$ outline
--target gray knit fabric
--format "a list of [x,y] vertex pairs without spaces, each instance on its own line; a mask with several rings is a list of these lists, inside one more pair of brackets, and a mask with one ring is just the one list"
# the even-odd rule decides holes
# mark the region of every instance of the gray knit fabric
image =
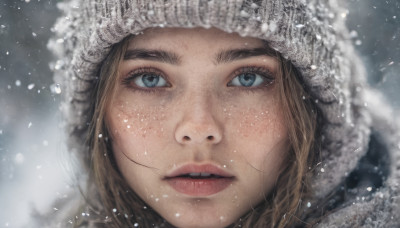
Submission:
[[[92,115],[89,111],[89,94],[95,83],[100,64],[110,50],[111,46],[131,34],[137,34],[149,27],[183,27],[187,28],[200,27],[208,28],[215,27],[227,32],[236,32],[243,36],[249,36],[267,40],[270,46],[279,52],[293,63],[301,73],[309,93],[322,112],[323,119],[322,134],[322,152],[321,161],[315,169],[312,185],[316,195],[309,202],[314,204],[323,198],[342,181],[355,167],[367,150],[371,128],[374,118],[368,110],[366,95],[369,89],[365,82],[365,74],[362,64],[354,52],[343,18],[346,11],[340,8],[335,0],[171,0],[71,0],[58,4],[64,15],[57,22],[54,28],[55,36],[49,43],[49,48],[58,56],[58,61],[53,63],[53,69],[55,73],[55,82],[61,84],[64,98],[62,109],[66,117],[66,126],[70,135],[69,149],[81,153],[86,153],[85,137],[89,121]],[[333,227],[337,218],[333,216],[326,221],[327,226]],[[392,155],[398,153],[399,148],[396,144],[392,149]],[[391,177],[390,181],[396,182],[398,177]],[[378,203],[371,203],[380,207],[386,206]],[[393,157],[394,163],[398,161],[398,157]],[[397,171],[392,165],[393,173]]]

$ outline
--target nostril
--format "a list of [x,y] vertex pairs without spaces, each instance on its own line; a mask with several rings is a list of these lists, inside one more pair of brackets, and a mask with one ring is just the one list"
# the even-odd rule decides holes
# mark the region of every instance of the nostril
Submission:
[[184,136],[183,139],[183,141],[190,141],[190,137],[186,136]]
[[207,139],[211,141],[212,140],[214,140],[214,136],[208,136]]

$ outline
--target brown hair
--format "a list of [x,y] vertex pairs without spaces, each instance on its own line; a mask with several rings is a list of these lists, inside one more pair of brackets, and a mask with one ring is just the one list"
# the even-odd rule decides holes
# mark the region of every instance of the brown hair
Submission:
[[[93,117],[90,123],[88,144],[91,161],[85,161],[89,174],[86,198],[86,205],[90,205],[92,211],[101,216],[97,222],[90,219],[98,225],[107,223],[107,227],[133,227],[137,224],[141,227],[154,227],[155,224],[169,226],[162,217],[148,207],[130,188],[118,170],[111,149],[111,140],[108,136],[108,131],[105,121],[105,111],[114,93],[116,79],[119,74],[118,70],[127,49],[131,36],[114,46],[102,64],[99,73],[99,79],[95,87],[92,97],[93,104],[92,109]],[[305,91],[300,75],[293,65],[274,51],[276,57],[280,63],[279,76],[277,82],[282,110],[288,130],[291,148],[286,158],[285,163],[274,190],[270,193],[268,198],[254,209],[244,216],[232,226],[251,227],[286,227],[298,222],[300,214],[298,208],[302,198],[308,191],[308,168],[313,162],[313,155],[318,148],[315,148],[315,137],[317,118],[317,110]],[[76,226],[87,225],[88,218],[77,220]]]

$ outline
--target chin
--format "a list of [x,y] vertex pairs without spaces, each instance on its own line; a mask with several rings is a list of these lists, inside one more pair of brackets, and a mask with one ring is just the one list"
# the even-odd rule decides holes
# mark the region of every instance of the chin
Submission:
[[178,213],[173,213],[174,208],[170,208],[170,210],[166,210],[160,215],[164,218],[171,224],[176,227],[185,228],[213,228],[226,227],[237,221],[237,220],[240,215],[236,212],[226,208],[206,207],[200,203],[196,205],[191,205],[191,207],[181,208]]
[[196,218],[173,218],[171,221],[167,220],[168,222],[176,227],[189,228],[221,228],[226,227],[233,223],[233,221],[228,221],[224,218],[220,219],[200,218],[202,219]]

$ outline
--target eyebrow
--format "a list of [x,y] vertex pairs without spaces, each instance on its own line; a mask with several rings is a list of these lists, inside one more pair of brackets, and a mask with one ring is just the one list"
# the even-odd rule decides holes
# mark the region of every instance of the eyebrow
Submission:
[[[273,57],[277,56],[276,51],[271,48],[267,47],[261,47],[263,48],[243,49],[221,50],[215,57],[215,65],[232,62],[238,60],[258,56],[262,56],[262,55],[266,56]],[[137,49],[130,49],[126,51],[124,56],[124,60],[137,60],[135,59],[149,60],[167,63],[175,65],[179,65],[181,62],[181,57],[177,54],[172,52],[161,50]]]
[[276,51],[271,48],[267,47],[261,47],[263,48],[244,49],[240,49],[226,50],[222,51],[216,55],[215,60],[216,64],[227,63],[237,60],[253,57],[259,56],[263,56],[275,57],[277,56]]
[[176,54],[175,53],[161,50],[157,50],[137,49],[129,49],[131,50],[127,50],[124,56],[124,60],[136,60],[134,59],[151,60],[156,61],[163,62],[175,65],[179,65],[181,62],[181,57]]

